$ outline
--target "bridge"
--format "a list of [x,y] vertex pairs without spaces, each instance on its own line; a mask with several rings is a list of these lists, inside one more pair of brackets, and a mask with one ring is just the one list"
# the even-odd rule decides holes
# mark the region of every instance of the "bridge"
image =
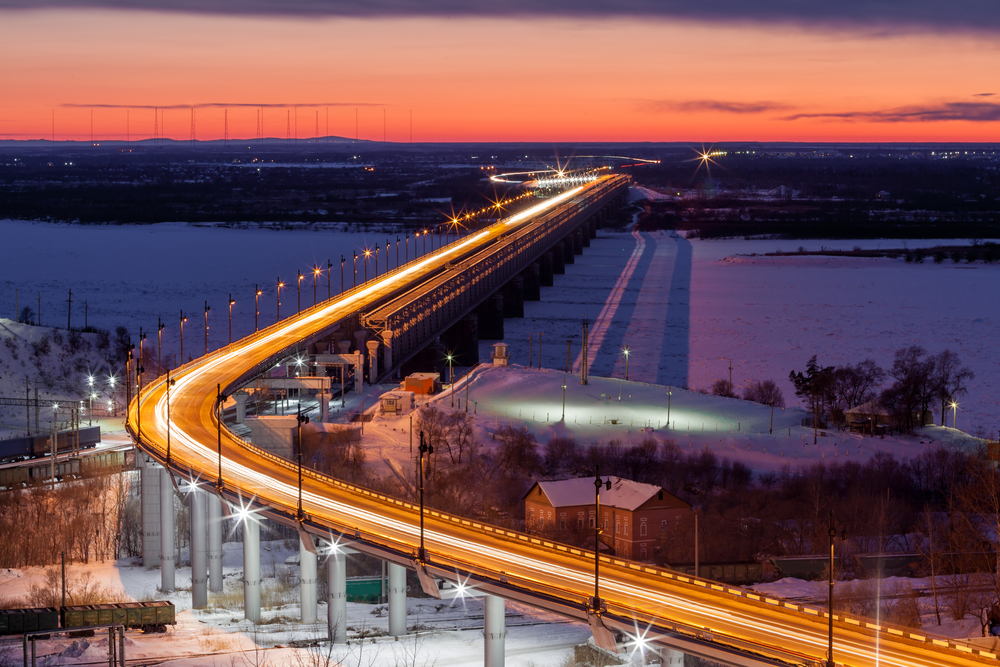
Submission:
[[[622,177],[605,177],[552,198],[246,338],[182,366],[172,373],[173,385],[160,378],[143,387],[129,406],[126,426],[142,451],[143,558],[146,565],[160,564],[162,590],[174,590],[173,487],[188,495],[191,511],[192,607],[206,607],[208,590],[222,589],[222,525],[226,516],[243,524],[244,614],[251,621],[260,621],[260,519],[295,527],[300,535],[302,622],[316,622],[316,575],[320,557],[325,557],[328,580],[328,627],[332,641],[346,641],[346,553],[363,552],[388,561],[389,635],[406,634],[406,569],[415,570],[426,593],[441,596],[436,581],[445,580],[485,598],[485,665],[503,665],[504,600],[514,600],[589,623],[599,645],[614,645],[613,631],[636,645],[662,648],[666,664],[682,665],[683,652],[731,665],[820,665],[826,658],[828,616],[820,610],[612,556],[600,555],[600,604],[594,604],[595,553],[418,506],[304,469],[235,435],[220,419],[221,399],[296,353],[348,352],[354,338],[356,356],[366,354],[370,378],[389,376],[430,342],[478,311],[488,320],[529,295],[536,272],[542,282],[590,238],[595,220],[623,202],[627,182]],[[909,630],[838,615],[834,616],[835,662],[850,665],[972,666],[995,660],[996,655]]]

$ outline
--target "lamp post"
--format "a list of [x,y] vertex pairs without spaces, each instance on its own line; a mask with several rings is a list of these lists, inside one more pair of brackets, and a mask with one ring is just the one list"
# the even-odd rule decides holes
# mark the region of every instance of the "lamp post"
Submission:
[[344,274],[345,258],[343,254],[341,257],[341,286],[340,293],[343,294],[344,290]]
[[158,316],[158,325],[157,329],[158,337],[158,349],[157,370],[158,374],[162,369],[162,331],[165,327],[165,325]]
[[423,563],[427,562],[424,538],[424,458],[425,454],[429,455],[433,453],[433,447],[425,443],[425,435],[422,430],[420,433],[420,442],[418,450],[419,454],[419,491],[420,513],[420,545],[417,556],[417,560]]
[[957,428],[956,427],[957,411],[957,403],[953,400],[950,405],[953,411],[953,429]]
[[112,416],[116,416],[117,408],[117,393],[116,384],[117,380],[113,375],[108,377],[108,381],[111,388],[112,404],[111,406],[112,410]]
[[[595,512],[594,529],[595,547],[594,551],[595,565],[594,595],[589,609],[595,614],[600,614],[602,610],[602,603],[599,593],[599,569],[600,547],[600,536],[601,532],[600,523],[600,498],[599,494],[601,489],[605,484],[600,475],[599,468],[595,466]],[[606,487],[609,491],[611,483],[609,478],[606,483]]]
[[232,342],[232,309],[235,302],[230,293],[228,302],[229,308],[229,320],[228,324],[229,334],[229,344],[233,343]]
[[408,249],[409,233],[407,232],[404,236],[404,244],[405,242],[404,251],[404,259],[408,264]]
[[301,524],[305,519],[302,501],[302,425],[309,422],[309,416],[301,414],[301,402],[298,403],[297,410],[297,435],[298,439],[297,446],[298,476],[298,500],[297,519]]
[[137,435],[139,440],[141,440],[141,387],[142,375],[145,369],[141,364],[141,358],[136,368],[137,388],[137,392],[136,396],[137,400]]
[[566,396],[567,384],[565,376],[562,385],[563,394],[562,407],[562,421],[565,422],[565,412]]
[[[834,523],[834,517],[833,512],[831,509],[829,523],[829,547],[830,551],[829,564],[828,626],[828,649],[826,667],[835,667],[833,652],[833,602],[834,580],[834,542],[837,532]],[[846,530],[841,530],[841,540],[846,539]]]
[[667,428],[670,429],[670,417],[671,403],[672,391],[671,386],[668,386],[667,397],[668,395],[668,403],[667,424]]
[[255,334],[259,329],[258,323],[259,313],[259,298],[262,294],[262,292],[259,288],[259,286],[255,284]]
[[353,280],[353,287],[356,288],[357,284],[357,261],[358,255],[357,251],[354,251],[354,267],[353,271],[354,275]]
[[396,267],[398,270],[399,266],[399,260],[398,253],[400,241],[400,239],[397,234],[395,246],[396,254]]
[[377,280],[378,272],[378,264],[379,244],[377,243],[375,244],[374,263],[374,276]]
[[451,407],[454,408],[454,388],[453,384],[454,380],[453,375],[453,354],[449,352],[446,356],[449,366],[449,383],[451,386]]
[[276,321],[280,323],[280,290],[286,285],[281,281],[279,276],[276,282],[276,309],[277,317]]
[[166,391],[166,403],[167,425],[166,458],[166,465],[169,470],[171,462],[171,438],[170,405],[170,390],[173,385],[176,384],[176,380],[171,378],[169,369],[167,370]]
[[367,271],[368,259],[371,254],[371,250],[366,248],[364,252],[364,284],[366,284],[368,280],[367,275]]
[[185,362],[183,353],[184,333],[184,323],[188,320],[183,314],[183,310],[181,310],[180,314],[180,365],[183,365]]
[[318,303],[317,296],[317,285],[318,277],[321,272],[321,270],[318,266],[314,265],[313,270],[314,306]]
[[90,396],[90,403],[89,407],[90,411],[90,418],[88,421],[88,425],[92,425],[92,417],[93,399],[95,396],[93,389],[95,380],[93,376],[88,376],[88,384]]
[[224,402],[228,397],[221,392],[221,384],[217,384],[217,403],[216,407],[217,413],[217,437],[218,459],[218,475],[216,485],[218,490],[221,492],[223,488],[222,462],[221,426],[223,415],[223,406]]
[[327,263],[328,285],[328,299],[332,298],[332,266],[333,266],[332,262],[329,258]]
[[301,312],[301,282],[304,276],[300,270],[297,270],[297,314]]
[[209,328],[208,323],[208,314],[211,309],[206,300],[204,307],[204,330],[205,352],[206,356],[208,353],[208,332]]
[[627,346],[623,349],[623,353],[625,357],[625,362],[626,366],[625,371],[625,381],[628,381],[629,377],[629,366],[630,350]]
[[424,228],[423,233],[423,254],[427,254],[427,240],[428,230]]

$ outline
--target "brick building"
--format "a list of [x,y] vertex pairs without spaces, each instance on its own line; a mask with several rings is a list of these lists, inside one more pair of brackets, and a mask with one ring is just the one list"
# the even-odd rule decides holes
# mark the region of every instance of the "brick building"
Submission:
[[[619,556],[643,561],[652,559],[654,545],[661,531],[669,525],[678,523],[690,510],[691,506],[658,486],[609,476],[611,489],[602,486],[600,492],[602,540]],[[525,518],[528,530],[547,530],[595,527],[595,498],[594,477],[536,482],[525,495]]]

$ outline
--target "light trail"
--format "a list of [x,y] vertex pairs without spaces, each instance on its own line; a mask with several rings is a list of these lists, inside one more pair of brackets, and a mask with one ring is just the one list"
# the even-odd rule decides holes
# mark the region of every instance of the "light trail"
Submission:
[[[566,192],[462,240],[317,309],[303,313],[180,370],[171,393],[173,461],[190,469],[196,478],[215,481],[219,459],[214,418],[216,384],[227,387],[247,369],[293,347],[297,341],[356,311],[368,301],[384,296],[509,229],[588,191],[588,185]],[[603,557],[602,593],[611,613],[651,624],[675,624],[712,633],[719,646],[757,646],[762,653],[810,656],[795,663],[806,664],[823,659],[826,646],[826,621],[821,612],[801,613],[772,603],[750,601],[747,594],[732,587],[711,585],[648,567],[631,565],[615,557]],[[512,582],[515,589],[540,602],[561,599],[561,608],[579,610],[592,591],[593,554],[569,547],[559,550],[543,540],[469,521],[455,521],[435,511],[425,514],[427,545],[434,565]],[[418,515],[413,505],[362,492],[307,470],[303,480],[303,506],[312,524],[345,534],[362,533],[368,544],[413,554],[419,534]],[[222,472],[227,490],[248,497],[293,522],[297,507],[298,490],[294,463],[269,459],[246,446],[228,430],[222,430]],[[836,626],[836,656],[853,667],[880,664],[892,667],[967,667],[984,664],[983,658],[940,648],[927,641],[894,635],[886,628],[870,637],[840,619]],[[166,396],[161,380],[143,389],[143,401],[129,406],[129,426],[132,431],[138,410],[143,412],[143,447],[162,453],[166,431]]]

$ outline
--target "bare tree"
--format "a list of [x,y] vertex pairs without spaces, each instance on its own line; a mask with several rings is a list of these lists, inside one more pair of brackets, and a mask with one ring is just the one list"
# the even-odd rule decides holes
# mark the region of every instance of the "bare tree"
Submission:
[[936,392],[941,404],[941,425],[945,426],[945,417],[947,404],[954,401],[957,397],[967,393],[966,382],[975,378],[975,373],[967,367],[961,366],[958,355],[946,349],[934,357],[935,367],[934,381]]
[[745,390],[743,398],[763,405],[772,406],[778,408],[784,408],[786,404],[782,392],[775,381],[768,379],[762,381],[752,380]]

